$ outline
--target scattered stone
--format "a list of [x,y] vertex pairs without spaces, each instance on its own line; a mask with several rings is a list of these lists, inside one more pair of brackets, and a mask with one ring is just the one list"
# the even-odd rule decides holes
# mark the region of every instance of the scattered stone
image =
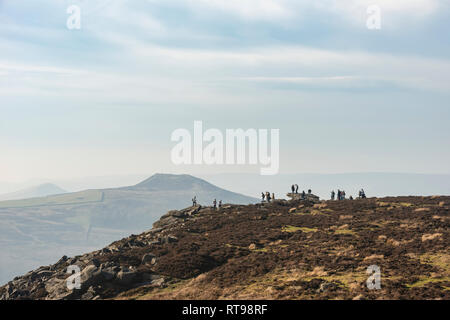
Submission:
[[55,273],[52,271],[42,270],[44,271],[41,271],[37,273],[37,277],[42,278],[46,278],[50,277]]
[[161,244],[165,244],[174,243],[178,241],[178,238],[174,236],[170,235],[166,236],[165,236],[161,238],[160,237],[160,242]]
[[95,296],[95,291],[93,287],[92,286],[90,287],[89,288],[86,293],[81,296],[81,299],[84,300],[92,300]]
[[161,278],[156,279],[151,282],[151,286],[160,287],[162,287],[165,283],[165,279],[161,277]]
[[152,264],[152,265],[156,263],[156,256],[150,253],[148,253],[144,255],[142,259],[142,264]]
[[328,291],[333,291],[337,289],[338,287],[335,283],[329,282],[323,282],[322,284],[321,282],[319,289],[316,290],[317,293],[320,293]]
[[94,285],[98,283],[102,280],[101,273],[100,269],[94,265],[88,265],[87,267],[82,270],[80,275],[82,288],[87,288],[92,285]]

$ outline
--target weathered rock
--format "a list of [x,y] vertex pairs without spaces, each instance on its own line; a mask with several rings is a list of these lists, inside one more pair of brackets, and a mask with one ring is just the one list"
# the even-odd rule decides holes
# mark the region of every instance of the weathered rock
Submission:
[[131,271],[126,271],[122,270],[117,274],[117,278],[118,282],[122,285],[129,285],[135,281],[137,277],[137,275],[135,272]]
[[90,261],[90,264],[94,265],[95,267],[99,267],[100,265],[100,263],[98,259],[94,258]]
[[95,296],[95,291],[93,287],[92,286],[88,288],[88,289],[81,297],[82,300],[92,300]]
[[317,289],[317,293],[325,292],[329,291],[333,291],[337,289],[338,287],[335,283],[331,282],[323,282],[322,284],[321,282],[319,289]]
[[103,255],[108,254],[112,252],[111,250],[107,248],[104,248],[100,251],[100,255]]
[[88,265],[87,267],[82,270],[80,275],[82,288],[87,288],[92,285],[96,284],[102,280],[102,276],[101,272],[97,266],[93,265]]
[[53,271],[45,270],[38,272],[37,275],[38,278],[46,278],[51,277],[54,273]]
[[320,202],[320,198],[317,196],[313,194],[305,194],[305,195],[304,199],[301,193],[288,193],[287,196],[292,199],[290,200],[299,201],[297,200],[305,201],[309,201],[314,203],[318,203]]
[[70,290],[68,289],[66,281],[67,280],[55,278],[51,278],[50,280],[45,283],[45,289],[48,293],[48,295],[46,299],[51,300],[58,300],[67,299],[71,297],[78,289]]
[[190,209],[186,212],[188,216],[191,216],[200,212],[202,208],[201,206],[197,206],[193,207],[192,209]]
[[115,278],[117,273],[115,269],[115,267],[105,267],[100,269],[100,274],[103,278],[104,280],[109,281]]
[[178,241],[178,238],[172,235],[168,235],[164,237],[161,240],[162,243],[174,243]]
[[160,287],[164,285],[165,283],[165,279],[161,277],[156,279],[151,282],[151,286]]
[[155,264],[156,262],[156,256],[150,253],[148,253],[144,255],[142,259],[142,264]]

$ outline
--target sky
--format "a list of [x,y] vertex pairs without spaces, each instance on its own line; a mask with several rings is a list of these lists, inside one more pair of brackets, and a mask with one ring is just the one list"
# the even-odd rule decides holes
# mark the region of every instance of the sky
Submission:
[[[14,182],[35,179],[63,179],[92,176],[137,174],[161,172],[202,174],[232,172],[259,172],[260,165],[174,165],[171,160],[171,133],[178,128],[193,130],[194,121],[201,120],[205,128],[230,129],[280,129],[280,173],[406,172],[415,173],[450,173],[450,36],[450,3],[445,0],[348,0],[344,1],[256,0],[0,0],[0,181]],[[381,29],[367,29],[368,5],[377,5],[381,10]],[[80,29],[69,29],[67,8],[76,4],[81,10]]]

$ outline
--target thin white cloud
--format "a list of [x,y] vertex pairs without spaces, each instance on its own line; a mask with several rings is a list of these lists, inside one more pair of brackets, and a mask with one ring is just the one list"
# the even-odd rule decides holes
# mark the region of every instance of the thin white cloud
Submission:
[[284,19],[293,16],[289,10],[289,7],[284,5],[283,1],[269,0],[188,0],[189,5],[194,8],[205,7],[214,8],[214,9],[223,11],[237,15],[243,18],[253,20],[253,19],[264,20]]
[[0,61],[0,71],[18,72],[33,73],[48,73],[71,74],[78,74],[83,72],[77,69],[64,68],[51,66],[37,65],[29,65],[17,63],[5,62]]
[[391,19],[414,18],[422,18],[432,14],[438,11],[440,5],[439,0],[347,0],[343,1],[329,0],[317,0],[313,1],[309,0],[147,0],[155,4],[162,3],[180,6],[186,6],[194,12],[199,13],[206,10],[211,10],[228,13],[247,20],[277,21],[283,23],[288,19],[298,19],[303,16],[306,11],[312,9],[318,10],[322,12],[334,13],[351,21],[361,21],[361,19],[366,18],[366,9],[372,5],[377,5],[381,8],[383,13],[390,15]]
[[[450,85],[450,62],[443,60],[374,54],[362,52],[348,52],[298,47],[285,47],[253,48],[237,50],[188,49],[170,48],[149,44],[130,37],[125,38],[110,34],[107,40],[127,47],[127,53],[120,57],[125,61],[132,61],[139,69],[122,70],[119,65],[117,70],[106,72],[94,67],[88,70],[61,68],[57,66],[27,65],[0,62],[0,71],[11,72],[7,77],[0,77],[0,93],[3,97],[24,95],[46,97],[52,96],[62,100],[95,103],[151,104],[162,103],[176,105],[183,109],[186,104],[205,105],[212,106],[227,103],[238,106],[244,101],[254,99],[256,92],[261,100],[274,101],[281,98],[285,101],[294,101],[298,97],[293,93],[283,96],[281,84],[297,85],[300,90],[304,88],[333,89],[361,89],[382,86],[386,91],[400,87],[417,90],[448,92]],[[266,84],[263,91],[254,86],[259,84]]]

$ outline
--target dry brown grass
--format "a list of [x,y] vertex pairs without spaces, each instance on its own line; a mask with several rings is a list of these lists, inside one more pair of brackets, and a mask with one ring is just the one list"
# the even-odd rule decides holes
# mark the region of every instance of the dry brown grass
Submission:
[[422,237],[422,242],[428,241],[431,240],[438,239],[442,240],[442,233],[436,233],[434,234],[424,234]]

